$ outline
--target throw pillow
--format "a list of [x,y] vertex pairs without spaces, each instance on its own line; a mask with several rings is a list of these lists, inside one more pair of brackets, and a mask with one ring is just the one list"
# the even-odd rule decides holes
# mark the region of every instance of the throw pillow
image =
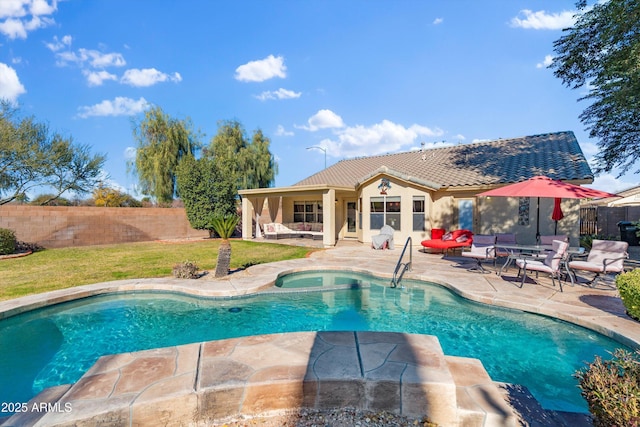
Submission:
[[466,235],[461,235],[454,240],[459,243],[466,242],[468,240],[468,236]]
[[448,232],[442,236],[442,240],[445,241],[453,240],[453,236],[451,232]]

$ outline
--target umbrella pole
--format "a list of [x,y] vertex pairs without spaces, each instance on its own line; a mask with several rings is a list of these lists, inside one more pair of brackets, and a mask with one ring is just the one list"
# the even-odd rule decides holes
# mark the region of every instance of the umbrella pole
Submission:
[[536,228],[537,226],[536,235],[536,243],[539,243],[540,241],[540,229],[539,225],[540,221],[540,197],[538,197],[537,200],[537,211]]

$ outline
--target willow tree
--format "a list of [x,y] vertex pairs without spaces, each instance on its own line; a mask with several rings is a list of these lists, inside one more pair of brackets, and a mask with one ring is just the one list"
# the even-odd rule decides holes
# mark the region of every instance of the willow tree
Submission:
[[241,124],[237,121],[221,121],[219,125],[218,132],[212,139],[209,146],[205,151],[205,155],[213,158],[218,168],[233,179],[236,183],[238,189],[262,188],[270,187],[274,183],[277,172],[277,164],[274,156],[270,151],[270,140],[260,130],[256,130],[249,141]]
[[133,135],[138,144],[134,161],[128,162],[129,170],[133,171],[138,178],[141,192],[154,198],[161,204],[172,202],[177,193],[176,178],[176,169],[180,160],[186,156],[194,156],[201,145],[199,141],[200,134],[194,130],[190,118],[181,120],[170,117],[161,108],[156,106],[146,111],[143,119],[139,122],[133,122]]

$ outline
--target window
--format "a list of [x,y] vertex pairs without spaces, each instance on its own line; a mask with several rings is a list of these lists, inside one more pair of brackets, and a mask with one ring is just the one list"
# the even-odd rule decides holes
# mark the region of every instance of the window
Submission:
[[463,200],[458,201],[458,210],[459,228],[462,229],[473,230],[473,200]]
[[293,218],[294,222],[304,222],[304,203],[302,203],[294,202],[294,213]]
[[425,197],[423,196],[413,196],[413,231],[425,231]]
[[322,208],[322,202],[309,202],[305,201],[303,202],[294,202],[294,213],[293,218],[294,222],[318,223],[322,223],[323,219]]
[[382,197],[371,197],[370,202],[370,229],[380,229],[385,225],[389,225],[396,230],[400,230],[401,216],[401,198],[397,196],[392,197],[384,196]]

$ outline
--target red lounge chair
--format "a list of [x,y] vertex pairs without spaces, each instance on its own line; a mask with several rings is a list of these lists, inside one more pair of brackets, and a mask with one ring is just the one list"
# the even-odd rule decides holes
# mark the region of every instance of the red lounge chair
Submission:
[[[433,238],[437,234],[432,232],[432,239],[422,241],[421,244],[424,248],[439,249],[443,252],[447,251],[451,249],[466,247],[470,247],[473,242],[473,234],[471,231],[463,229],[459,229],[443,235],[441,238]],[[437,228],[431,231],[439,230]]]

